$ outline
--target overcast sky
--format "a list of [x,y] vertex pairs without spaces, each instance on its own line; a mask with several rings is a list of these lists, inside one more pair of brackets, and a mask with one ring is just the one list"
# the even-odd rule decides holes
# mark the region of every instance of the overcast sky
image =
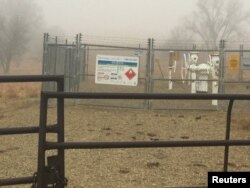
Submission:
[[[58,26],[63,29],[64,33],[67,35],[74,35],[80,32],[89,35],[107,36],[130,37],[135,37],[146,38],[151,37],[166,38],[169,34],[170,30],[176,26],[181,19],[194,9],[196,0],[36,0],[41,7],[45,23],[50,27]],[[250,7],[250,0],[241,0],[249,7]]]

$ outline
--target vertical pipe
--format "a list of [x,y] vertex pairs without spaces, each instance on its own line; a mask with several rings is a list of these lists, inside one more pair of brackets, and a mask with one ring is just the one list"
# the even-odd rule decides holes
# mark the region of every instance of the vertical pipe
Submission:
[[73,47],[69,49],[69,55],[68,70],[68,74],[69,72],[67,80],[68,82],[68,90],[69,92],[72,91],[72,69],[73,57],[72,59],[73,55],[72,56],[73,53]]
[[[74,53],[73,66],[73,70],[72,68],[73,72],[73,91],[76,92],[77,88],[77,71],[78,57],[78,53],[79,49],[78,51],[79,41],[79,34],[77,34],[76,37],[76,42],[75,40],[76,44],[76,47],[74,51],[75,51]],[[75,103],[75,100],[74,101]]]
[[76,91],[79,92],[80,80],[81,71],[80,68],[81,68],[80,63],[80,54],[81,42],[81,38],[82,34],[80,32],[79,35],[78,39],[77,52],[77,59],[76,74]]
[[67,83],[68,75],[68,40],[65,41],[66,48],[64,48],[65,53],[65,57],[63,58],[65,58],[64,63],[64,75],[65,81],[64,82],[65,86],[64,86],[66,91],[68,91],[68,81]]
[[47,115],[48,100],[44,93],[41,93],[40,112],[39,128],[39,132],[38,151],[38,167],[37,171],[38,173],[37,178],[37,182],[38,188],[45,188],[45,160],[46,154],[45,150],[46,134]]
[[[234,100],[232,98],[229,103],[227,112],[227,116],[226,131],[225,140],[228,140],[226,141],[230,140],[230,136],[231,122],[231,117],[233,104]],[[229,145],[227,145],[226,147],[225,145],[224,156],[224,172],[227,172],[228,171],[228,167],[229,153]]]
[[65,41],[66,47],[64,50],[65,50],[65,55],[64,70],[64,87],[65,91],[69,91],[69,72],[70,56],[70,48],[68,48],[68,40]]
[[220,94],[224,93],[224,71],[225,65],[224,67],[225,61],[224,63],[225,59],[225,51],[224,53],[225,47],[225,42],[226,41],[222,40],[220,42],[220,58],[219,73],[219,93],[222,93]]
[[[48,33],[44,33],[43,42],[43,56],[42,63],[43,61],[42,70],[42,75],[47,75],[48,63],[48,39],[49,35]],[[47,83],[43,82],[42,85],[42,90],[43,92],[46,88],[46,86],[48,87]]]
[[241,65],[243,65],[241,63],[243,59],[244,53],[243,55],[244,46],[242,45],[240,45],[240,60],[239,73],[239,81],[242,81],[243,79],[243,70]]
[[[151,51],[151,40],[152,39],[148,38],[148,44],[147,55],[146,68],[146,72],[145,87],[145,93],[149,93],[150,83],[150,67]],[[148,109],[149,109],[149,101],[147,98],[145,101],[145,108]]]
[[[57,121],[58,127],[57,142],[59,143],[63,143],[64,141],[64,99],[62,98],[58,98],[57,101]],[[65,154],[64,149],[58,149],[58,154],[59,174],[62,179],[65,179]],[[63,92],[64,90],[64,79],[60,79],[57,83],[57,91],[59,92]]]
[[[52,75],[53,75],[53,69],[54,65],[52,64],[53,62],[52,57],[53,57],[52,53],[53,55],[53,46],[48,44],[48,49],[47,47],[48,53],[48,55],[47,68],[48,66],[47,70],[47,74]],[[54,86],[54,83],[48,83],[48,91],[52,91]]]
[[85,79],[86,75],[86,46],[84,43],[83,48],[83,54],[82,69],[82,81],[85,81],[86,77]]
[[[57,73],[57,52],[58,44],[57,46],[58,42],[58,38],[56,35],[55,42],[55,47],[54,62],[54,75],[58,74]],[[54,82],[54,84],[53,91],[57,90],[55,88],[56,86]]]
[[[42,63],[42,75],[46,75],[45,68],[46,59],[45,61],[46,47],[46,43],[45,45],[46,41],[46,33],[44,33],[43,40],[43,55],[42,59],[43,57],[42,61],[43,65]],[[43,81],[42,86],[42,91],[44,91],[45,85],[43,84],[45,84]]]
[[89,67],[89,46],[85,46],[87,47],[86,50],[86,67],[87,81],[88,79],[89,69],[88,71]]
[[150,68],[151,66],[150,75],[151,82],[150,89],[150,93],[153,93],[154,87],[154,81],[153,77],[154,71],[154,41],[155,41],[153,37],[151,40],[151,63],[149,64],[151,64]]
[[[153,93],[154,91],[154,76],[153,78],[154,70],[154,40],[155,39],[151,38],[151,50],[150,54],[151,52],[150,67],[150,93]],[[149,109],[152,109],[152,103],[150,100],[149,105]]]
[[42,63],[43,61],[42,70],[42,74],[45,75],[46,75],[45,70],[45,61],[46,63],[45,59],[46,49],[46,43],[45,45],[46,41],[46,33],[44,33],[43,40],[43,56]]

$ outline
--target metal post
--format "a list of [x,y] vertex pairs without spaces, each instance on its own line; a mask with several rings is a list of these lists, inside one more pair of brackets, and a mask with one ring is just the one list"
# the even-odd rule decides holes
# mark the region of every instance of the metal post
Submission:
[[40,113],[39,129],[39,133],[38,152],[38,167],[37,171],[38,173],[37,178],[37,182],[38,188],[45,188],[45,169],[46,161],[45,163],[46,154],[45,147],[46,137],[46,133],[47,115],[48,99],[42,92],[41,94]]
[[[43,42],[43,56],[42,63],[43,61],[42,69],[42,73],[43,75],[47,75],[47,71],[48,67],[47,69],[48,59],[48,41],[49,35],[48,33],[44,33]],[[42,85],[42,91],[44,91],[46,87],[46,83],[43,82]]]
[[42,74],[46,75],[45,68],[45,64],[46,60],[45,62],[46,47],[46,38],[47,34],[45,33],[44,32],[43,41],[43,61],[42,70]]
[[68,77],[65,79],[67,79],[66,82],[68,82],[68,86],[67,90],[68,89],[67,91],[72,91],[72,74],[73,58],[74,46],[73,43],[71,48],[69,48],[69,57],[68,61],[69,59],[68,64]]
[[[58,129],[57,142],[59,143],[63,143],[64,141],[64,99],[62,98],[58,98],[57,101],[57,119]],[[65,179],[65,154],[64,149],[58,149],[58,163],[59,167],[58,172],[59,170],[59,176],[63,179]],[[62,78],[61,80],[57,82],[57,91],[59,92],[63,92],[64,90],[64,81]]]
[[[151,38],[149,38],[148,41],[147,57],[146,66],[146,76],[145,89],[145,93],[150,93],[150,89],[151,75]],[[150,107],[149,101],[147,98],[145,101],[145,108],[149,109],[150,108],[149,105]]]
[[[65,57],[64,62],[64,76],[67,80],[68,74],[68,41],[66,38],[65,43],[66,48],[64,48],[65,54],[63,55],[65,55],[64,59]],[[68,82],[66,81],[64,82],[66,91],[70,91],[68,89]]]
[[[88,68],[89,70],[89,46],[85,46],[87,47],[86,52],[86,71],[87,77],[89,73],[89,72]],[[87,78],[88,80],[88,76]]]
[[239,81],[242,81],[243,79],[243,73],[244,69],[243,71],[241,64],[244,54],[243,55],[244,46],[242,45],[240,45],[240,60],[239,73]]
[[[53,61],[54,65],[53,70],[53,75],[56,75],[57,73],[57,52],[58,44],[57,46],[58,42],[58,37],[56,36],[55,40],[55,44],[54,59],[54,63]],[[56,85],[57,84],[53,83],[53,91],[56,91]]]
[[224,75],[225,61],[224,56],[225,58],[225,51],[224,53],[225,47],[225,40],[221,40],[220,43],[220,58],[219,73],[219,90],[218,88],[220,94],[224,93]]
[[84,43],[83,48],[83,55],[82,70],[82,81],[85,81],[86,79],[86,46]]
[[151,64],[150,68],[151,66],[150,77],[151,79],[150,92],[153,93],[154,87],[154,81],[153,77],[154,73],[154,41],[155,41],[153,37],[151,40],[152,41],[151,44]]
[[[227,115],[226,133],[225,140],[228,141],[230,140],[230,135],[231,121],[231,117],[233,104],[234,100],[231,99],[228,106]],[[226,147],[225,145],[224,156],[224,172],[227,172],[228,171],[228,167],[229,151],[229,145],[227,145]]]
[[[154,66],[154,52],[153,47],[154,49],[153,45],[154,47],[154,40],[152,37],[150,40],[150,48],[149,63],[149,93],[153,93],[153,88],[154,82],[153,78]],[[151,109],[152,108],[152,104],[149,100],[148,105],[148,109]]]
[[76,66],[76,91],[79,91],[80,81],[80,73],[81,75],[80,67],[81,69],[80,62],[80,56],[81,40],[82,35],[83,34],[79,33],[77,49],[77,53]]
[[78,57],[79,53],[78,55],[79,47],[78,49],[79,43],[79,34],[76,35],[76,39],[75,43],[76,41],[76,46],[74,55],[73,64],[73,76],[72,74],[73,78],[73,90],[74,92],[77,91],[77,69],[78,61]]

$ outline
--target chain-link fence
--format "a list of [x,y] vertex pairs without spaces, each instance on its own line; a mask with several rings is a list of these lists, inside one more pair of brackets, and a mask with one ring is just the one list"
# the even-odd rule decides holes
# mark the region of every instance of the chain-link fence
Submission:
[[[220,60],[217,77],[213,77],[209,72],[207,83],[207,93],[213,93],[213,85],[216,81],[219,93],[249,93],[250,85],[250,43],[232,42],[222,41],[218,44],[212,41],[208,42],[186,41],[172,41],[156,40],[151,38],[147,39],[120,38],[110,37],[85,36],[81,34],[65,39],[62,37],[53,37],[45,33],[44,38],[43,74],[48,75],[64,74],[65,78],[65,91],[90,92],[149,93],[191,93],[191,77],[188,77],[185,68],[185,58],[192,52],[197,52],[199,57],[198,64],[209,64],[209,55],[214,54],[218,54]],[[97,58],[99,55],[117,57],[138,57],[139,61],[138,75],[138,84],[135,86],[131,86],[108,84],[101,84],[96,82]],[[136,108],[169,109],[218,109],[218,105],[212,105],[212,101],[190,101],[186,102],[174,101],[167,101],[163,103],[159,101],[140,100],[130,102],[122,100],[88,100],[74,101],[78,104],[85,104],[110,107],[109,106]],[[43,90],[54,90],[56,86],[50,83],[43,84]],[[196,82],[202,82],[197,76]],[[221,101],[219,107],[224,105]]]

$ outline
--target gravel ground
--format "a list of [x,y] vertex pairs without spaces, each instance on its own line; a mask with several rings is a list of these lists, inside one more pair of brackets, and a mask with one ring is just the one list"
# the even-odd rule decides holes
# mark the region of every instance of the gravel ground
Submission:
[[[181,148],[129,149],[97,150],[66,150],[66,175],[69,181],[68,187],[90,187],[115,188],[117,187],[132,188],[136,187],[141,188],[183,186],[202,185],[207,185],[207,171],[221,171],[223,168],[223,163],[224,147],[210,147],[208,148]],[[76,106],[65,108],[65,135],[66,141],[106,141],[177,140],[193,140],[224,139],[225,135],[226,113],[222,111],[172,111],[168,110],[154,111],[123,109],[105,109],[86,106]],[[0,178],[27,176],[31,175],[36,171],[37,153],[37,135],[23,135],[19,136],[0,136]],[[0,98],[0,128],[9,127],[33,125],[38,125],[39,115],[39,99],[35,98],[29,99],[8,99]],[[229,171],[250,171],[250,147],[231,147],[230,150]],[[250,128],[249,113],[239,111],[233,114],[231,139],[250,139]],[[48,123],[55,123],[55,109],[50,107]],[[49,135],[47,140],[54,140],[55,135]],[[15,187],[30,187],[30,184],[25,186],[12,186]]]

